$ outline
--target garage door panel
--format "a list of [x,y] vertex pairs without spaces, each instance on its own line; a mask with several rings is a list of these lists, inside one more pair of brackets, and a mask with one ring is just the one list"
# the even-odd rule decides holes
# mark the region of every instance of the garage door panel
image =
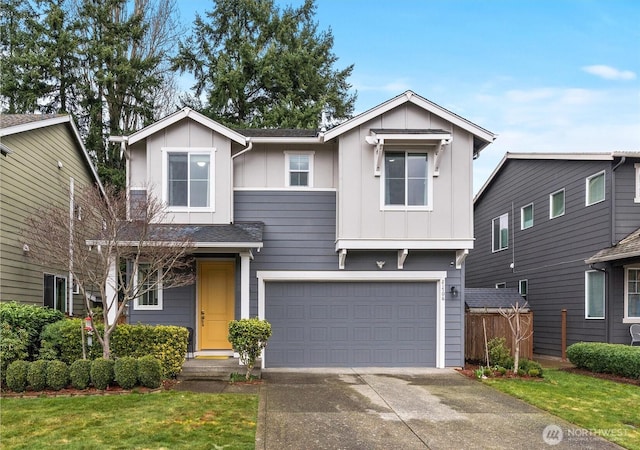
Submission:
[[432,282],[381,282],[377,283],[353,282],[267,282],[265,297],[266,319],[272,324],[273,334],[266,350],[266,367],[428,366],[435,366],[436,285]]

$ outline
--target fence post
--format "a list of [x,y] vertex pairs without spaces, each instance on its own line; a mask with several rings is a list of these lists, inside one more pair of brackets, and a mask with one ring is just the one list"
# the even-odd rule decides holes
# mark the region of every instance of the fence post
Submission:
[[567,310],[562,308],[561,313],[561,349],[562,361],[566,361],[566,338],[567,316]]

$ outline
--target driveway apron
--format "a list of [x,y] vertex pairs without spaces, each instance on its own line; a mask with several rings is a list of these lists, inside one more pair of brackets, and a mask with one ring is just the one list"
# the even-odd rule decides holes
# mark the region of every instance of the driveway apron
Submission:
[[263,375],[265,382],[261,387],[256,449],[263,449],[488,449],[618,449],[619,447],[523,402],[463,376],[452,370],[389,371],[384,373],[368,369],[349,369],[340,373],[312,372],[266,371]]

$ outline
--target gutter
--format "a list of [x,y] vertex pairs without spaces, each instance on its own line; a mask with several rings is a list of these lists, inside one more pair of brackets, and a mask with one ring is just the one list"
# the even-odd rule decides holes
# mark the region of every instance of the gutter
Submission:
[[611,245],[613,246],[617,245],[615,237],[615,226],[616,204],[616,192],[615,173],[618,168],[626,162],[626,156],[622,156],[620,161],[612,167],[612,171],[611,180],[612,185],[611,192],[612,190],[611,223]]
[[234,166],[233,161],[239,156],[252,150],[253,146],[253,141],[250,136],[247,138],[248,146],[242,150],[234,155],[231,155],[230,174],[230,223],[234,223],[235,204],[234,203]]

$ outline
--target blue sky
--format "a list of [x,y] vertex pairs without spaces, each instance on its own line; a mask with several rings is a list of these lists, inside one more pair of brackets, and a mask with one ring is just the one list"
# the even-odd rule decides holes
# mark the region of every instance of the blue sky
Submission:
[[[337,68],[355,64],[350,82],[357,93],[356,113],[362,112],[409,89],[430,100],[497,134],[499,138],[483,151],[474,164],[474,193],[481,187],[506,152],[640,151],[640,1],[634,0],[364,0],[316,0],[319,29],[333,31]],[[196,11],[202,15],[212,8],[212,2],[203,0],[178,0],[183,22],[190,26]],[[277,4],[299,6],[303,0],[284,0]]]

